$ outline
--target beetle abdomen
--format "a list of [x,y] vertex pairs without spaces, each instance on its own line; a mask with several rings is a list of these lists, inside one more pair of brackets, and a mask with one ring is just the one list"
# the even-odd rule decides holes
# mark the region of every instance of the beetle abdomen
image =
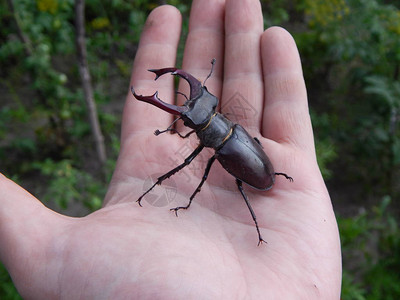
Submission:
[[224,168],[227,171],[236,178],[257,189],[262,190],[267,190],[271,188],[274,183],[275,175],[273,167],[269,159],[261,147],[254,138],[251,137],[243,127],[238,124],[235,124],[231,137],[225,142],[221,148],[216,151],[218,160]]

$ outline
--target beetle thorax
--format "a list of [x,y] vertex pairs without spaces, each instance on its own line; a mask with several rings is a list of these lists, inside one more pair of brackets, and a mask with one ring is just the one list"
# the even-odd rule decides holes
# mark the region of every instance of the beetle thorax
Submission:
[[183,112],[181,116],[183,121],[185,125],[193,129],[198,130],[204,127],[210,120],[215,112],[216,108],[218,104],[218,99],[207,91],[208,90],[203,86],[202,94],[197,98],[188,100],[185,104],[188,108],[187,112]]
[[215,113],[212,117],[207,125],[200,130],[196,132],[198,137],[203,145],[206,147],[214,148],[216,150],[222,146],[232,133],[232,128],[234,123],[229,120],[219,113]]

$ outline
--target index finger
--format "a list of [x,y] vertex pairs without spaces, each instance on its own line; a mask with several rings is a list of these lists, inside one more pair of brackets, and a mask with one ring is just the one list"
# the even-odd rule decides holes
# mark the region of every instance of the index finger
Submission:
[[[166,102],[172,103],[174,99],[173,76],[165,76],[159,79],[155,83],[153,73],[146,71],[152,68],[156,69],[175,66],[175,62],[181,27],[181,16],[179,12],[175,7],[169,6],[162,6],[153,10],[149,16],[142,34],[134,62],[131,79],[131,84],[138,94],[146,95],[152,95],[158,89],[160,97]],[[121,141],[124,142],[128,136],[144,128],[166,127],[172,122],[173,116],[145,103],[137,101],[129,90],[123,114]]]

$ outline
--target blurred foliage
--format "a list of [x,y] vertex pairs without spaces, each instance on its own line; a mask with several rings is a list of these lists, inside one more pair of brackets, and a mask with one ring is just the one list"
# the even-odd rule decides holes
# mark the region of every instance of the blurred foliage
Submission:
[[52,201],[62,209],[67,209],[69,204],[73,203],[75,201],[82,203],[92,211],[101,208],[102,200],[100,196],[105,194],[105,186],[101,181],[97,180],[87,172],[80,170],[72,165],[72,161],[66,159],[55,162],[49,158],[43,161],[33,163],[33,167],[41,172],[45,177],[50,178],[47,185],[43,200],[48,201]]
[[400,231],[397,218],[391,213],[389,209],[391,198],[387,196],[376,206],[372,207],[371,211],[361,210],[355,217],[347,218],[338,218],[339,228],[341,233],[341,237],[343,256],[343,261],[345,268],[343,278],[342,299],[368,299],[372,300],[379,299],[400,299],[400,287],[398,283],[400,282]]
[[10,277],[7,271],[2,263],[0,263],[0,293],[1,299],[8,300],[19,300],[23,298],[18,294],[18,293],[12,282]]
[[[328,131],[319,132],[317,125],[315,129],[317,141],[324,140],[328,137],[332,142],[337,153],[335,164],[337,169],[333,173],[339,173],[343,184],[353,184],[357,181],[363,183],[358,185],[361,192],[360,198],[370,195],[374,197],[387,194],[398,198],[400,185],[393,179],[399,174],[399,144],[400,136],[398,128],[400,96],[398,97],[400,54],[399,10],[393,5],[386,4],[373,0],[326,1],[305,0],[298,2],[298,8],[304,9],[304,20],[308,29],[294,34],[303,58],[305,76],[309,87],[311,104],[315,123],[321,123],[318,118],[326,118],[326,112],[330,122]],[[378,172],[371,172],[371,170],[381,170]]]
[[[0,90],[2,97],[0,108],[0,171],[28,189],[51,207],[65,214],[76,214],[77,206],[82,215],[100,208],[119,150],[119,133],[122,104],[129,84],[130,70],[145,19],[149,12],[163,1],[129,0],[87,0],[85,4],[86,30],[86,43],[95,99],[99,108],[99,118],[107,146],[108,158],[105,176],[96,159],[76,58],[74,18],[74,0],[13,0],[0,2],[0,17],[2,25],[0,29]],[[0,299],[20,299],[4,267],[0,264]],[[166,1],[178,7],[184,15],[188,13],[190,1]],[[186,17],[183,34],[188,26]]]
[[309,92],[309,97],[319,163],[324,176],[336,191],[343,188],[341,205],[357,207],[362,211],[355,216],[338,217],[342,245],[343,263],[342,299],[399,299],[400,241],[400,232],[398,228],[400,186],[397,179],[400,168],[400,136],[399,127],[400,85],[399,81],[400,53],[400,15],[399,8],[394,1],[360,0],[305,0],[296,2],[297,9],[303,12],[302,30],[295,30],[294,35],[302,57],[304,72]]
[[[262,0],[265,26],[280,25],[285,27],[293,34],[300,51],[308,90],[315,137],[318,162],[329,187],[341,196],[333,199],[335,206],[353,206],[362,211],[353,216],[338,217],[341,234],[344,266],[342,299],[398,299],[400,294],[398,285],[399,277],[396,272],[400,269],[398,220],[400,185],[396,179],[400,174],[400,135],[399,130],[400,112],[400,14],[398,1],[376,0]],[[145,19],[149,12],[163,1],[139,0],[87,0],[85,13],[88,57],[102,130],[105,136],[109,158],[106,179],[102,176],[97,163],[76,61],[73,0],[12,0],[14,11],[9,8],[7,0],[0,2],[0,90],[2,97],[0,108],[0,171],[27,187],[35,195],[66,213],[71,205],[79,204],[90,211],[99,208],[119,150],[119,134],[121,107],[129,82],[130,70]],[[188,28],[188,17],[191,1],[171,0],[166,2],[179,8],[184,16],[182,40],[179,46],[177,66],[181,64],[184,43]],[[0,267],[0,299],[20,299],[4,268]]]

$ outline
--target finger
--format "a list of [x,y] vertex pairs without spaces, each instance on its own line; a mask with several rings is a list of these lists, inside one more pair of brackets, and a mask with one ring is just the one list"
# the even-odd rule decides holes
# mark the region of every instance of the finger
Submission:
[[299,54],[295,42],[289,33],[283,29],[276,26],[265,31],[262,36],[261,43],[262,66],[263,66],[265,90],[265,104],[263,115],[262,133],[266,137],[281,143],[288,143],[295,146],[312,151],[314,151],[313,137],[307,99],[306,89],[303,76]]
[[48,242],[54,232],[62,219],[62,217],[48,209],[39,201],[25,190],[4,176],[0,172],[0,245],[0,259],[5,265],[14,279],[19,275],[26,274],[26,270],[29,269],[26,258],[32,258],[29,262],[41,258],[44,252],[43,248]]
[[[166,75],[154,82],[155,75],[147,70],[153,68],[173,67],[175,65],[176,55],[180,35],[181,21],[181,16],[178,10],[171,6],[161,6],[152,11],[147,20],[142,34],[137,52],[135,57],[131,79],[131,84],[134,88],[136,93],[144,95],[152,95],[155,91],[159,90],[159,96],[163,101],[171,103],[174,101],[173,76]],[[172,115],[169,114],[146,103],[137,101],[129,91],[123,113],[121,142],[123,143],[130,136],[136,132],[149,127],[153,129],[158,127],[163,128],[169,125],[172,121]]]
[[226,1],[225,24],[225,54],[223,95],[222,112],[227,114],[229,118],[240,123],[248,128],[255,127],[259,128],[261,117],[260,113],[263,103],[263,93],[262,74],[260,52],[260,37],[263,31],[263,20],[260,2],[257,0],[231,0]]
[[[209,74],[211,67],[210,61],[215,57],[216,63],[212,76],[207,82],[207,87],[210,92],[218,97],[221,91],[221,73],[223,66],[223,59],[224,27],[223,23],[224,7],[224,1],[218,0],[193,0],[190,16],[189,30],[185,46],[182,68],[202,82]],[[188,86],[186,82],[181,81],[178,89],[188,95]],[[185,98],[177,97],[181,105],[184,102]],[[182,130],[181,123],[177,125]]]
[[205,79],[209,72],[211,67],[210,63],[213,57],[216,59],[216,66],[212,77],[207,83],[216,95],[219,95],[219,91],[221,87],[220,77],[223,64],[222,58],[224,43],[223,37],[224,37],[224,1],[220,0],[194,0],[192,4],[190,15],[189,30],[185,46],[182,68],[200,80]]
[[[159,142],[148,147],[144,139],[152,136],[151,132],[158,128],[167,128],[172,122],[174,116],[149,104],[134,99],[133,95],[129,91],[123,113],[121,139],[121,149],[113,176],[103,204],[107,205],[123,201],[130,201],[130,197],[125,196],[136,190],[141,189],[141,186],[136,186],[132,176],[135,174],[143,179],[148,175],[146,168],[133,167],[145,159],[143,156],[153,157],[163,145]],[[169,5],[159,7],[152,11],[147,20],[141,36],[139,47],[136,54],[131,79],[131,84],[134,88],[136,93],[147,96],[159,90],[159,96],[163,101],[172,103],[175,97],[174,92],[173,76],[165,75],[154,82],[154,74],[146,71],[151,68],[157,69],[174,66],[181,28],[181,15],[177,9]]]

